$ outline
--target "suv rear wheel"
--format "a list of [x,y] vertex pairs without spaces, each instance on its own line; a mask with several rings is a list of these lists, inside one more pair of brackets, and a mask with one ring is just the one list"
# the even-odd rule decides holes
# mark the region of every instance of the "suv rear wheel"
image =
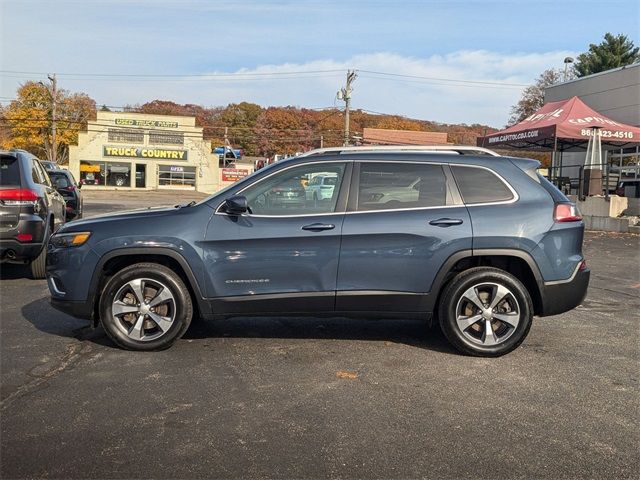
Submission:
[[[48,231],[43,240],[43,247],[38,256],[30,261],[30,268],[33,279],[42,279],[46,278],[46,261],[48,249],[48,244],[49,238],[51,234],[51,230],[52,226],[49,226],[46,231]],[[53,220],[51,220],[51,224],[53,224]]]
[[439,307],[440,326],[444,334],[455,348],[469,355],[493,357],[503,355],[517,348],[527,336],[531,325],[533,313],[532,301],[526,288],[512,275],[502,270],[486,267],[471,268],[459,274],[449,283],[442,295]]
[[102,292],[99,305],[101,322],[108,336],[121,347],[132,350],[161,350],[169,347],[185,333],[190,324],[193,313],[192,301],[188,289],[180,277],[172,270],[162,265],[151,263],[138,263],[125,268],[114,275],[107,283]]

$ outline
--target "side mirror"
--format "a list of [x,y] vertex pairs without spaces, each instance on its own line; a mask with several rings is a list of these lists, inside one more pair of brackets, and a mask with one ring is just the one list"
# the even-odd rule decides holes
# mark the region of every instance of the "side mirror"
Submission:
[[233,215],[240,215],[248,211],[248,205],[246,197],[241,195],[235,195],[226,199],[224,204],[226,213]]

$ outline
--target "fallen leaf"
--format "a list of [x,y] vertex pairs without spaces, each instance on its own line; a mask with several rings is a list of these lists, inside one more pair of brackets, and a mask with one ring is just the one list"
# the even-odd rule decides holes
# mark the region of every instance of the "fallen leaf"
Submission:
[[355,372],[343,371],[339,371],[335,374],[338,378],[347,379],[356,379],[359,375]]

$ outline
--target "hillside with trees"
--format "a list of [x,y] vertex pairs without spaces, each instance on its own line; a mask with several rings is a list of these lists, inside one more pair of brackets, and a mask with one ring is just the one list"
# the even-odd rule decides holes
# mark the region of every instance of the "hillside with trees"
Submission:
[[[314,148],[343,145],[344,112],[340,109],[315,110],[291,106],[283,107],[265,107],[249,102],[233,103],[223,107],[208,107],[192,104],[182,104],[158,99],[143,104],[124,106],[124,111],[152,114],[195,116],[197,125],[203,127],[204,138],[211,141],[212,147],[223,145],[225,137],[234,148],[241,148],[248,156],[271,156],[275,154],[290,154]],[[43,158],[51,158],[52,101],[46,86],[35,82],[27,82],[18,89],[16,98],[0,111],[0,148],[24,148]],[[357,110],[351,112],[350,128],[352,135],[351,142],[357,144],[365,127],[376,128],[447,132],[452,143],[475,145],[477,136],[496,130],[483,125],[447,124]],[[87,129],[87,120],[95,119],[96,106],[95,101],[85,94],[59,90],[57,121],[58,137],[58,158],[61,163],[66,163],[68,156],[68,146],[77,142],[77,132]],[[102,106],[100,110],[109,110],[109,106]]]

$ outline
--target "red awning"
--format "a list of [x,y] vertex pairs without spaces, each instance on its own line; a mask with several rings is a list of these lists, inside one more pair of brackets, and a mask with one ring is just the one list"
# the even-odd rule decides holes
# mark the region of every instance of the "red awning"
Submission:
[[582,100],[575,96],[570,99],[546,104],[533,114],[521,122],[506,129],[486,136],[478,138],[477,145],[489,148],[552,149],[558,140],[558,149],[566,150],[580,148],[585,148],[593,127],[598,127],[603,147],[607,146],[621,148],[640,143],[640,128],[620,123],[610,119],[587,106]]

